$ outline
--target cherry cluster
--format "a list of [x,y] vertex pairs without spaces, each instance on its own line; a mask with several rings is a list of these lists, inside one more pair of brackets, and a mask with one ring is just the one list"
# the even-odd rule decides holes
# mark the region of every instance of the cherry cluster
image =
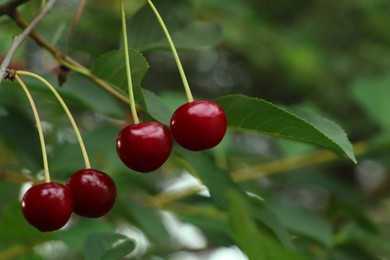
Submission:
[[[58,230],[67,223],[73,212],[83,217],[96,218],[105,215],[114,205],[117,194],[116,185],[110,176],[103,172],[91,168],[80,133],[68,108],[56,90],[43,78],[35,74],[22,71],[16,71],[14,77],[23,88],[30,101],[38,127],[44,160],[45,182],[31,187],[24,195],[22,201],[22,211],[25,218],[28,222],[42,232]],[[187,96],[188,102],[177,109],[172,115],[169,128],[158,122],[139,122],[134,99],[129,57],[124,7],[124,0],[121,0],[121,13],[126,66],[126,74],[128,83],[130,107],[134,120],[134,124],[129,125],[121,130],[116,139],[116,149],[119,157],[126,166],[133,170],[144,173],[154,171],[163,165],[170,156],[174,140],[179,146],[192,151],[200,151],[212,148],[221,142],[226,132],[227,126],[227,120],[224,110],[216,103],[209,100],[194,101],[178,55],[168,31],[160,15],[151,0],[147,1],[155,14],[169,42],[181,75]],[[65,184],[50,181],[47,159],[42,129],[35,105],[28,90],[19,75],[31,76],[40,80],[54,93],[66,112],[78,138],[85,162],[85,168],[72,174]]]
[[110,176],[103,172],[91,168],[80,170],[71,175],[65,185],[57,182],[48,182],[32,186],[24,195],[22,201],[22,211],[25,218],[28,222],[42,232],[53,231],[62,228],[69,220],[73,212],[83,217],[94,218],[100,217],[106,214],[113,206],[115,202],[117,192],[115,183]]
[[[112,178],[105,173],[91,168],[87,152],[79,130],[75,121],[69,109],[62,98],[54,87],[45,79],[37,74],[25,71],[20,71],[8,70],[8,79],[15,79],[23,89],[29,101],[33,112],[37,127],[41,145],[45,179],[45,183],[38,184],[31,187],[26,191],[22,199],[21,209],[25,219],[32,225],[42,232],[53,231],[62,228],[69,220],[73,212],[83,217],[96,218],[105,215],[113,206],[115,202],[117,194],[116,186]],[[63,108],[74,130],[79,143],[84,160],[85,168],[73,173],[67,181],[65,185],[57,182],[52,182],[50,177],[47,154],[42,126],[37,108],[29,90],[20,76],[28,76],[37,79],[49,88],[55,96]]]
[[166,162],[170,155],[172,148],[172,138],[183,148],[193,151],[199,151],[208,149],[216,146],[221,142],[226,132],[227,125],[227,121],[225,113],[221,107],[213,101],[207,100],[194,101],[186,76],[179,57],[169,32],[160,14],[151,0],[146,0],[155,15],[164,33],[169,44],[183,82],[183,86],[187,95],[188,103],[181,106],[175,111],[170,121],[170,129],[158,122],[144,122],[140,123],[135,106],[128,50],[126,23],[124,7],[124,0],[121,0],[121,11],[123,35],[123,42],[126,64],[126,68],[129,93],[130,106],[134,121],[134,123],[122,129],[116,140],[116,149],[119,157],[126,166],[133,170],[144,173],[150,172],[156,170]]
[[172,137],[181,146],[186,149],[193,151],[199,151],[208,149],[216,146],[221,142],[225,134],[227,126],[227,121],[226,116],[222,108],[215,102],[208,100],[201,100],[187,103],[179,107],[174,113],[170,122],[170,132],[166,126],[158,122],[146,122],[129,125],[122,129],[117,138],[116,143],[116,147],[119,157],[126,166],[133,170],[144,173],[154,171],[164,164],[169,157],[172,149]]

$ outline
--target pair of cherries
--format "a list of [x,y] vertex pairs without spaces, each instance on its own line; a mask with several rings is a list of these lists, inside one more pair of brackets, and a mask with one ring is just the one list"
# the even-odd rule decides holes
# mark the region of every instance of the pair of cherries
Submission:
[[55,182],[48,182],[32,186],[24,195],[22,201],[22,211],[25,219],[32,225],[42,232],[54,231],[60,229],[67,223],[71,216],[72,212],[84,217],[95,218],[105,215],[113,206],[115,202],[117,193],[116,186],[111,177],[105,173],[94,169],[83,169],[72,174],[65,185]]
[[222,140],[226,132],[227,126],[227,121],[225,113],[221,107],[215,102],[207,100],[200,100],[187,103],[179,107],[174,113],[170,122],[171,134],[166,126],[158,122],[146,122],[130,125],[122,129],[117,138],[116,143],[116,147],[119,157],[126,166],[133,170],[144,173],[154,171],[164,164],[169,157],[172,149],[172,137],[181,146],[186,149],[193,151],[199,151],[209,149],[219,144]]

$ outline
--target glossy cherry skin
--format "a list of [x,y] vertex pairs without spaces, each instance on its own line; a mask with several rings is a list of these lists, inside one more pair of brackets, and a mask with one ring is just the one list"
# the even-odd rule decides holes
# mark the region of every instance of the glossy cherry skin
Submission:
[[196,151],[205,150],[216,146],[221,142],[226,132],[227,126],[227,121],[225,113],[221,107],[213,101],[205,100],[195,101],[187,103],[179,107],[174,113],[171,119],[170,126],[172,136],[180,146],[192,151]]
[[116,141],[116,147],[119,157],[126,166],[133,170],[144,173],[154,171],[164,164],[169,157],[172,149],[172,138],[168,129],[160,123],[156,122],[142,122],[144,123],[133,124],[125,127],[119,134]]
[[36,185],[27,190],[22,199],[22,211],[25,219],[32,225],[42,232],[45,232],[57,230],[64,226],[70,218],[73,210],[73,202],[71,193],[63,184],[53,182]]
[[66,186],[72,194],[74,205],[73,212],[81,216],[92,218],[100,217],[108,213],[115,203],[117,192],[116,186],[112,178],[105,173],[94,169],[82,169],[71,175],[66,184]]

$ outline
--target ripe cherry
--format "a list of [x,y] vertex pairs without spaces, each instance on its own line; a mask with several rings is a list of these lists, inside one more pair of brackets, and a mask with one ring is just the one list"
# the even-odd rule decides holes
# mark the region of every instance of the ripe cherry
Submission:
[[172,139],[168,129],[160,123],[156,122],[142,122],[144,123],[133,124],[125,127],[119,134],[116,141],[116,147],[119,157],[126,166],[133,170],[144,173],[154,171],[164,164],[169,157],[172,147]]
[[93,169],[82,169],[71,175],[66,184],[66,186],[72,194],[74,205],[73,211],[78,215],[91,218],[96,218],[105,215],[113,206],[115,202],[117,193],[116,185],[110,176],[103,172]]
[[72,196],[69,190],[62,184],[54,182],[49,182],[32,186],[24,195],[22,201],[22,211],[25,218],[28,222],[39,230],[43,232],[58,230],[65,225],[70,218],[73,210],[73,205]]
[[221,107],[214,102],[206,100],[202,100],[200,101],[195,101],[187,103],[179,107],[174,113],[171,119],[170,128],[173,137],[179,145],[189,150],[196,151],[205,150],[214,147],[220,143],[226,133],[227,125],[227,121],[225,113]]

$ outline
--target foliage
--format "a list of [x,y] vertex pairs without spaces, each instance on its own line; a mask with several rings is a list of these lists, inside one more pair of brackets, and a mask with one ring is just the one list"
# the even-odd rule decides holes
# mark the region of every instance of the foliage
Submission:
[[[0,259],[186,259],[185,256],[213,259],[218,249],[234,248],[238,259],[367,259],[390,259],[389,167],[390,161],[387,150],[390,143],[388,111],[390,56],[390,2],[381,0],[363,1],[226,1],[218,0],[154,1],[172,34],[196,99],[213,99],[226,110],[229,128],[224,140],[217,148],[202,152],[188,152],[175,145],[173,155],[161,169],[149,174],[134,173],[121,163],[115,151],[115,139],[121,128],[132,121],[127,103],[101,88],[100,80],[126,98],[127,92],[118,1],[95,0],[88,3],[73,32],[66,54],[91,69],[71,68],[64,85],[58,88],[81,128],[93,167],[111,174],[118,187],[118,198],[113,210],[101,219],[85,219],[74,216],[63,230],[42,234],[26,223],[20,211],[20,195],[30,183],[42,180],[42,163],[37,132],[28,103],[17,83],[6,80],[0,86]],[[155,120],[168,125],[173,111],[186,101],[181,81],[168,46],[160,27],[145,1],[125,1],[126,6],[131,63],[137,103],[141,120]],[[63,182],[74,172],[83,167],[82,157],[71,127],[64,113],[50,92],[38,81],[25,79],[34,96],[45,125],[45,136],[49,152],[49,165],[53,179]],[[60,51],[65,50],[67,33],[80,1],[60,1],[35,30]],[[37,72],[57,86],[59,60],[29,38],[15,57],[11,66]],[[13,36],[21,31],[9,16],[0,16],[0,58],[6,55]],[[41,9],[41,1],[33,0],[19,6],[18,11],[28,21]]]

